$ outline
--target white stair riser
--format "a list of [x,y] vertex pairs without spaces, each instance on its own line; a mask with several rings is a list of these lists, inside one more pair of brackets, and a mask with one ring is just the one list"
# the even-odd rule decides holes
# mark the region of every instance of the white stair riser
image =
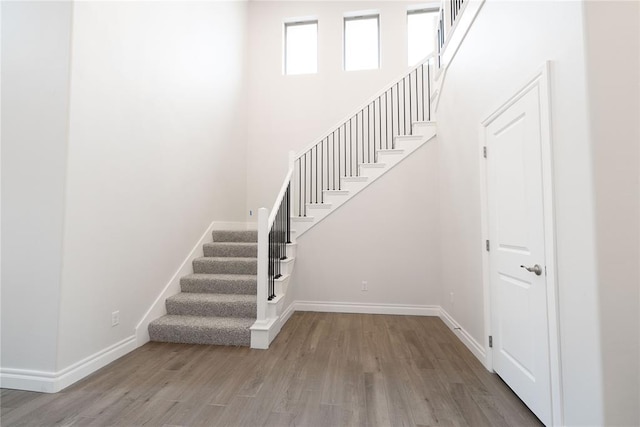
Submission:
[[287,258],[295,258],[297,245],[293,244],[287,244],[286,248],[286,252]]
[[[277,318],[282,313],[284,306],[284,298],[280,298],[276,301],[272,302],[268,302],[267,307],[267,318],[270,319]],[[282,295],[284,294],[280,294],[278,295]]]
[[285,275],[280,278],[275,280],[275,291],[276,295],[285,295],[287,291],[288,285],[291,275]]
[[385,164],[387,169],[401,161],[404,157],[404,153],[399,154],[397,153],[379,153],[378,156],[378,161]]
[[331,204],[333,209],[345,202],[351,197],[351,193],[349,194],[336,194],[326,195],[325,194],[324,199],[326,202]]
[[280,263],[280,274],[284,275],[288,275],[292,273],[293,271],[293,259],[289,258],[285,259],[287,260],[281,260]]
[[346,181],[342,183],[342,188],[350,191],[350,196],[351,197],[364,188],[368,185],[368,181]]
[[407,138],[397,137],[395,143],[395,149],[403,149],[405,152],[405,156],[414,151],[423,143],[419,140],[414,138]]
[[314,225],[314,222],[292,222],[291,227],[295,230],[297,235],[299,236],[303,234],[303,233]]
[[328,204],[325,206],[319,207],[311,206],[307,206],[307,215],[314,217],[315,222],[316,222],[328,215],[332,210],[332,207]]
[[413,133],[411,134],[415,135],[430,136],[436,132],[436,127],[435,123],[414,123],[413,126]]
[[383,174],[387,168],[385,167],[364,167],[360,166],[360,175],[368,177],[370,181],[374,179]]

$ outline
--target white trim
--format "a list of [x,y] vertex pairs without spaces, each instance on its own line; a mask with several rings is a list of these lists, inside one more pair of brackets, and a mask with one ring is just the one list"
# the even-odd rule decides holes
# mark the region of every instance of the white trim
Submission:
[[454,333],[479,361],[488,369],[486,361],[487,352],[485,350],[486,346],[484,347],[481,345],[458,323],[454,319],[442,306],[440,309],[440,318]]
[[286,310],[279,316],[261,321],[257,321],[250,327],[251,333],[251,343],[250,347],[253,349],[268,349],[271,342],[275,339],[291,316],[295,311],[295,302],[288,306]]
[[487,353],[484,347],[479,343],[443,308],[437,305],[422,305],[388,304],[355,303],[337,302],[309,301],[294,301],[281,317],[286,318],[281,324],[285,323],[294,311],[341,313],[374,314],[428,316],[439,317],[454,333],[480,362],[488,369],[486,362]]
[[100,351],[58,372],[50,372],[31,370],[4,368],[0,368],[0,387],[5,388],[50,393],[55,393],[71,385],[126,354],[132,351],[137,347],[135,334]]
[[[543,211],[545,226],[545,258],[547,289],[547,317],[549,337],[549,358],[552,410],[552,425],[563,425],[564,421],[563,417],[562,400],[563,393],[561,369],[561,361],[557,290],[555,213],[554,208],[553,167],[551,117],[551,102],[549,78],[551,65],[550,61],[546,61],[541,68],[504,103],[493,111],[488,117],[481,122],[480,131],[480,151],[486,144],[484,128],[526,94],[534,87],[539,87],[540,101],[541,136],[541,152],[543,191]],[[488,256],[483,248],[483,282],[485,305],[484,316],[486,336],[491,335],[491,315],[490,300],[491,290],[489,274],[489,261]],[[481,161],[480,171],[483,175],[480,180],[481,190],[481,213],[483,242],[489,235],[487,185],[486,181],[487,177],[485,163],[480,156]],[[487,368],[492,370],[492,359],[488,351]]]
[[440,316],[440,307],[433,305],[416,305],[394,304],[382,304],[360,303],[311,301],[295,301],[295,311],[331,312],[336,313],[380,314],[399,315],[436,316]]
[[286,323],[296,310],[296,302],[294,301],[284,310],[279,319],[281,324],[280,327],[284,326]]
[[[485,0],[472,0],[463,4],[463,9],[458,12],[458,17],[453,27],[449,28],[448,34],[445,34],[446,40],[441,52],[441,69],[446,69],[451,63],[468,32],[476,18],[480,10],[484,4]],[[445,21],[448,16],[444,16]]]
[[137,342],[137,346],[141,346],[149,341],[148,326],[152,321],[166,314],[166,310],[165,303],[166,299],[180,292],[180,279],[184,276],[193,273],[192,263],[194,259],[204,256],[203,249],[203,244],[213,242],[212,232],[218,230],[232,230],[237,231],[252,230],[252,223],[242,222],[234,222],[214,221],[209,225],[193,248],[156,298],[153,303],[136,326],[135,331]]

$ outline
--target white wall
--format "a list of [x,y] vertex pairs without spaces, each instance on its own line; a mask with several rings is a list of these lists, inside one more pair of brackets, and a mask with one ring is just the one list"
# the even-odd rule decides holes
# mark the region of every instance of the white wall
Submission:
[[640,282],[638,267],[640,260],[639,242],[640,222],[639,196],[640,188],[638,179],[640,147],[640,10],[638,2],[586,2],[585,14],[591,137],[594,150],[593,162],[595,182],[598,271],[602,344],[603,348],[603,372],[606,425],[640,425],[639,401],[640,397],[639,344],[638,338],[640,326],[638,298]]
[[[419,149],[299,238],[296,265],[292,279],[297,300],[319,302],[435,306],[439,305],[440,274],[438,200],[438,168],[437,164],[438,142],[432,140]],[[368,282],[368,291],[362,292],[361,285],[363,280]]]
[[69,103],[69,72],[71,29],[71,4],[60,2],[2,2],[2,13],[2,257],[1,356],[3,369],[25,369],[41,371],[54,371],[55,365],[62,259],[62,242],[64,207],[64,186],[67,148],[67,118]]
[[[246,2],[75,2],[74,9],[71,101],[63,266],[58,359],[58,370],[133,335],[135,326],[212,220],[231,221],[243,219],[244,206],[246,140],[244,117],[246,98],[244,74],[246,21]],[[111,328],[111,311],[120,311],[120,326]]]
[[598,277],[593,192],[592,147],[590,143],[586,90],[582,4],[577,2],[512,2],[486,1],[447,72],[438,113],[440,152],[440,209],[442,244],[442,279],[444,296],[454,291],[454,305],[443,298],[445,309],[481,344],[487,332],[483,326],[482,241],[480,215],[480,178],[479,124],[485,118],[541,67],[546,59],[551,61],[552,136],[557,237],[557,255],[564,411],[566,425],[601,425],[603,418],[601,375]]
[[[248,219],[255,222],[255,213],[260,206],[271,209],[287,169],[288,151],[293,150],[299,152],[348,115],[407,69],[406,14],[408,6],[417,2],[360,2],[252,1],[250,5],[249,65],[248,84],[249,88],[248,143],[247,209],[253,210],[254,217]],[[378,9],[380,15],[381,37],[381,69],[375,70],[344,72],[342,64],[342,35],[343,17],[346,12]],[[286,18],[315,16],[318,20],[318,74],[286,76],[282,74],[283,48],[283,26]]]

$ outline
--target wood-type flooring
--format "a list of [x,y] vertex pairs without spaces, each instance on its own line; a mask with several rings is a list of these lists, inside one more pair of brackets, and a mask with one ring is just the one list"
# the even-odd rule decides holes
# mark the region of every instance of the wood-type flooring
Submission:
[[48,394],[2,389],[0,397],[0,422],[3,427],[18,426],[332,426],[540,426],[540,422],[501,380],[497,375],[488,372],[438,317],[431,317],[297,312],[292,316],[268,350],[253,350],[248,348],[158,343],[148,343],[57,394]]

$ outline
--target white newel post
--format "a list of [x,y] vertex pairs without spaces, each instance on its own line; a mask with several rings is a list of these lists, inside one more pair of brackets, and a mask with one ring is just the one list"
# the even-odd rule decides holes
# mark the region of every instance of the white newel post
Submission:
[[265,322],[267,315],[268,281],[268,236],[269,232],[268,228],[269,212],[265,207],[258,210],[258,253],[257,276],[257,322]]

